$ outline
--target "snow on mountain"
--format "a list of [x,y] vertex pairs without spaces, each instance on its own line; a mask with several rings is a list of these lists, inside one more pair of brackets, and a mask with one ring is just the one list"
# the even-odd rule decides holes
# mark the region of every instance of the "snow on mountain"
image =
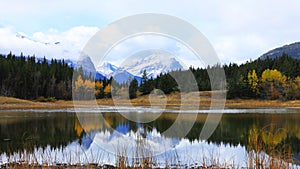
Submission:
[[115,81],[121,84],[124,83],[129,82],[134,79],[137,79],[139,83],[141,79],[141,77],[135,76],[123,68],[118,68],[117,70],[108,75],[108,77],[113,77]]
[[81,50],[89,39],[100,28],[90,27],[76,27],[64,32],[56,32],[54,31],[46,33],[38,32],[31,35],[27,35],[23,33],[19,33],[9,28],[0,28],[0,36],[3,37],[0,41],[0,54],[7,54],[11,52],[17,55],[23,53],[24,56],[30,55],[30,56],[34,55],[42,60],[45,56],[48,62],[52,59],[63,60],[71,67],[78,68],[82,66],[86,74],[92,72],[95,77],[103,79],[104,77],[109,78],[113,76],[117,77],[122,82],[126,81],[133,78],[138,78],[142,77],[144,69],[145,71],[146,69],[148,77],[155,77],[161,73],[166,73],[169,71],[181,69],[187,69],[176,57],[166,52],[158,50],[149,50],[140,52],[130,57],[118,67],[108,63],[104,63],[96,69],[90,58],[88,56],[79,58]]
[[142,77],[144,69],[147,73],[148,78],[149,77],[153,77],[154,78],[160,74],[161,73],[166,73],[170,71],[179,70],[179,69],[184,70],[189,69],[183,64],[173,55],[164,51],[158,50],[145,50],[147,51],[142,51],[135,54],[129,57],[125,60],[121,66],[122,67],[127,71],[132,74],[136,76]]
[[68,65],[74,67],[76,69],[80,69],[78,68],[82,67],[83,71],[86,75],[90,75],[91,73],[92,77],[93,77],[98,80],[99,79],[103,79],[107,78],[107,77],[100,73],[96,71],[95,65],[94,64],[91,59],[88,55],[83,55],[78,59],[77,63],[76,61],[67,60]]
[[101,74],[107,78],[113,77],[118,83],[124,83],[129,81],[135,78],[140,82],[140,80],[143,75],[143,71],[146,70],[148,79],[151,77],[156,78],[159,74],[181,69],[182,71],[187,69],[176,57],[169,53],[159,50],[147,50],[145,51],[141,51],[136,54],[129,57],[118,67],[107,62],[105,62],[97,68],[97,73]]
[[107,62],[104,62],[103,64],[97,67],[97,72],[108,78],[110,78],[110,77],[114,71],[115,72],[118,68],[118,67]]

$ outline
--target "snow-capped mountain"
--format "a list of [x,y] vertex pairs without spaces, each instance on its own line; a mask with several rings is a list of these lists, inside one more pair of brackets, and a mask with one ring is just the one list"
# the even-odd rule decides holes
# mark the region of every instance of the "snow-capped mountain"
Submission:
[[166,73],[170,71],[179,70],[179,69],[184,70],[189,69],[182,63],[173,55],[164,51],[158,50],[145,50],[147,51],[142,51],[135,54],[129,57],[125,60],[121,66],[127,71],[132,74],[136,76],[142,77],[144,69],[147,73],[148,78],[149,77],[153,77],[154,78],[160,74],[161,73]]
[[121,84],[124,83],[129,82],[134,79],[136,79],[138,82],[139,84],[141,80],[141,77],[137,76],[135,76],[123,68],[119,68],[114,72],[112,73],[107,77],[111,78],[109,77],[113,77],[115,81]]
[[132,80],[134,78],[140,82],[140,80],[143,75],[144,70],[146,70],[148,79],[151,77],[156,78],[159,74],[164,73],[175,70],[185,70],[187,69],[176,57],[169,53],[163,51],[157,50],[147,50],[145,51],[141,51],[136,54],[129,57],[118,67],[107,62],[105,62],[97,68],[97,73],[101,74],[107,78],[113,77],[117,82],[122,83]]
[[[51,59],[62,60],[70,66],[76,69],[82,66],[86,74],[92,73],[97,79],[110,78],[112,75],[115,79],[119,79],[120,82],[124,82],[134,78],[140,79],[142,76],[145,69],[148,77],[155,77],[161,73],[166,73],[173,70],[183,69],[187,69],[176,57],[166,52],[158,50],[148,50],[140,52],[127,58],[127,60],[117,67],[109,63],[104,63],[96,69],[94,64],[89,56],[79,57],[83,46],[88,40],[99,28],[77,27],[59,36],[54,33],[50,35],[43,33],[38,33],[30,36],[23,33],[16,32],[7,28],[0,29],[0,36],[6,39],[4,44],[0,38],[0,53],[5,54],[11,53],[18,55],[22,53],[26,56],[35,54],[37,61],[43,61],[45,55],[48,63],[51,63]],[[78,34],[78,32],[82,32],[82,30],[87,30],[82,34]],[[75,36],[77,38],[69,38],[71,37]],[[7,43],[12,42],[14,43]]]
[[80,67],[82,67],[83,71],[87,74],[92,73],[92,75],[95,75],[96,71],[95,67],[90,57],[86,55],[84,55],[80,57],[79,58],[76,64],[75,63],[75,68],[78,69]]
[[80,57],[79,57],[78,61],[74,64],[73,62],[73,67],[76,69],[80,68],[81,66],[85,74],[89,75],[90,74],[96,79],[100,79],[109,78],[107,77],[106,76],[102,74],[97,71],[96,70],[95,66],[91,59],[88,55],[84,55]]
[[107,62],[104,62],[103,64],[97,67],[97,72],[108,78],[110,78],[112,76],[113,72],[115,72],[118,68],[118,67]]

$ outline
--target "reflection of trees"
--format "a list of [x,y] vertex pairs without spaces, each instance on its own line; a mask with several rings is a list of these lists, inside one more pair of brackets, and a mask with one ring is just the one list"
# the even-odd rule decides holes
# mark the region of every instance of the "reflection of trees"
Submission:
[[[300,151],[299,143],[300,127],[298,121],[300,117],[300,114],[268,114],[270,115],[262,114],[224,114],[220,123],[215,131],[208,141],[219,144],[224,143],[237,146],[239,144],[246,146],[252,142],[249,138],[252,138],[251,133],[257,129],[262,130],[260,134],[260,139],[267,145],[273,145],[279,148],[287,144],[291,145],[292,149],[298,152]],[[129,126],[129,130],[136,131],[138,127],[142,127],[146,131],[150,131],[154,128],[163,135],[167,137],[172,137],[172,135],[165,135],[164,131],[165,131],[173,124],[177,117],[177,114],[169,113],[165,113],[152,122],[140,125],[127,119],[118,113],[103,113],[104,122],[100,123],[95,117],[89,117],[90,120],[88,125],[83,124],[85,131],[100,130],[107,130],[113,132],[109,129],[116,129],[118,125],[125,124]],[[190,141],[199,139],[199,136],[208,114],[198,114],[196,121],[190,131],[186,136]],[[191,123],[196,120],[189,117],[194,117],[187,114],[181,122],[182,127],[187,123]],[[153,114],[147,114],[143,113],[140,118],[152,119]]]
[[297,136],[300,128],[298,121],[300,116],[296,114],[283,115],[272,114],[274,115],[270,115],[269,119],[263,119],[257,123],[251,126],[248,131],[248,140],[247,147],[251,149],[259,149],[254,145],[260,143],[258,144],[262,145],[261,149],[268,152],[275,151],[283,152],[290,151],[291,148],[293,152],[300,152],[299,144],[300,140]]
[[266,126],[264,127],[261,132],[262,141],[266,144],[268,145],[277,146],[277,145],[285,140],[287,136],[287,131],[285,129],[281,128],[279,128],[275,125],[270,124],[272,125]]
[[292,162],[292,157],[293,153],[291,149],[292,144],[286,140],[287,136],[287,132],[282,128],[278,128],[278,125],[271,124],[262,128],[261,128],[256,125],[254,125],[250,128],[248,138],[248,143],[247,145],[249,162],[248,161],[249,168],[289,168],[289,162]]
[[[249,137],[251,137],[251,132],[255,131],[254,128],[263,129],[260,135],[261,141],[268,145],[273,145],[280,148],[287,144],[291,145],[292,149],[298,152],[300,151],[300,147],[298,147],[300,141],[299,137],[300,133],[300,127],[298,121],[300,117],[300,114],[228,114],[224,114],[220,123],[215,131],[208,141],[219,144],[224,143],[232,145],[236,145],[240,144],[246,146],[250,143]],[[155,128],[166,137],[173,137],[164,134],[163,132],[167,130],[174,122],[177,118],[177,114],[168,113],[164,113],[157,119],[149,123],[141,125],[145,130],[150,131]],[[116,129],[118,124],[128,124],[131,131],[137,131],[138,125],[134,122],[128,120],[118,113],[104,113],[103,115],[106,122],[111,128]],[[186,136],[190,141],[199,139],[199,136],[207,116],[206,114],[198,114],[196,121],[190,131]],[[190,119],[188,113],[180,124],[184,125],[189,122],[191,123],[195,121],[195,119]],[[150,114],[142,114],[143,118],[152,118],[151,112]]]
[[[32,149],[36,146],[40,146],[44,147],[50,144],[53,147],[65,146],[70,142],[83,136],[85,132],[89,133],[95,130],[113,132],[121,124],[126,124],[130,130],[135,131],[140,127],[147,131],[152,131],[154,128],[163,135],[167,137],[172,137],[172,135],[165,135],[164,133],[174,122],[179,114],[169,113],[164,113],[157,119],[149,123],[141,124],[128,120],[120,114],[112,112],[100,114],[83,114],[83,117],[78,120],[75,114],[65,113],[58,113],[52,116],[40,118],[28,118],[24,120],[15,121],[8,123],[1,122],[0,129],[0,152],[17,151],[27,148]],[[300,147],[298,146],[300,142],[300,128],[299,124],[300,114],[293,114],[224,114],[220,123],[215,131],[208,141],[219,144],[222,143],[234,145],[240,144],[246,146],[251,144],[252,132],[256,130],[261,130],[260,137],[261,141],[266,145],[273,146],[278,149],[282,148],[285,145],[289,144],[294,152],[300,152]],[[206,114],[198,114],[196,120],[187,114],[180,124],[183,125],[196,121],[190,131],[186,136],[190,141],[198,139],[207,116]],[[143,113],[140,117],[152,119],[154,114],[148,113]]]
[[19,121],[16,121],[12,123],[1,123],[0,128],[1,133],[0,136],[0,153],[5,152],[9,153],[18,152],[21,150],[27,149],[28,152],[32,151],[34,147],[45,147],[49,145],[53,148],[58,148],[62,146],[66,146],[69,142],[74,140],[77,138],[76,133],[74,129],[75,120],[75,114],[65,113],[59,113],[46,117],[35,117],[25,118]]

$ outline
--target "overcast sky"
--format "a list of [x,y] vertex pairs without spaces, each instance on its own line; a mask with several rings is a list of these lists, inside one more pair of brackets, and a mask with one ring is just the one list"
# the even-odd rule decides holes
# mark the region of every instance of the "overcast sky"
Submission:
[[[109,0],[89,0],[85,1],[73,0],[57,0],[47,1],[33,0],[21,1],[14,0],[4,1],[0,1],[0,52],[7,52],[9,49],[16,53],[22,51],[28,54],[44,55],[48,57],[55,55],[61,55],[61,57],[69,57],[63,54],[74,55],[82,48],[92,35],[105,26],[123,17],[141,13],[159,13],[171,15],[182,19],[192,24],[203,33],[214,47],[220,59],[224,63],[234,62],[240,63],[250,59],[254,60],[264,53],[273,48],[298,41],[300,40],[300,1],[296,0],[278,0],[262,1],[244,0],[220,1],[214,0],[206,1],[192,0],[194,1],[164,0],[129,0],[123,1]],[[55,48],[45,48],[36,46],[35,41],[51,43],[60,42],[64,44],[55,52],[51,51]],[[15,35],[17,33],[29,37],[32,42],[26,41],[19,42]]]

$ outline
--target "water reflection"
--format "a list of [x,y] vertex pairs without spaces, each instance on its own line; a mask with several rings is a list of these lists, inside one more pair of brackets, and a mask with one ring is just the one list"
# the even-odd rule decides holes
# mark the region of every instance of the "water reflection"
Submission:
[[[155,156],[157,163],[164,163],[166,158],[170,158],[170,160],[180,161],[190,165],[203,162],[206,158],[206,163],[213,158],[217,158],[227,164],[234,162],[244,165],[247,157],[247,151],[255,150],[255,146],[252,146],[254,136],[260,137],[261,144],[265,147],[265,152],[268,152],[267,146],[276,149],[281,150],[287,145],[296,158],[300,151],[300,113],[270,113],[266,114],[256,113],[228,114],[224,114],[220,123],[213,135],[207,141],[199,140],[199,135],[208,114],[198,114],[195,123],[189,133],[184,137],[176,137],[176,133],[164,133],[173,123],[179,114],[173,113],[163,113],[154,121],[147,123],[136,123],[126,119],[121,115],[115,112],[92,113],[84,112],[82,115],[84,120],[79,121],[74,113],[66,112],[53,112],[49,113],[41,112],[0,112],[0,153],[1,155],[0,162],[4,163],[8,159],[19,159],[23,157],[21,153],[34,154],[36,159],[42,162],[47,155],[48,162],[73,163],[100,162],[104,164],[115,164],[117,160],[115,155],[126,155],[130,157]],[[138,116],[144,120],[153,118],[153,113],[131,113],[132,116]],[[187,113],[181,123],[183,128],[185,124],[195,120]],[[252,135],[254,131],[257,131],[257,135]],[[99,117],[105,119],[99,122]]]

